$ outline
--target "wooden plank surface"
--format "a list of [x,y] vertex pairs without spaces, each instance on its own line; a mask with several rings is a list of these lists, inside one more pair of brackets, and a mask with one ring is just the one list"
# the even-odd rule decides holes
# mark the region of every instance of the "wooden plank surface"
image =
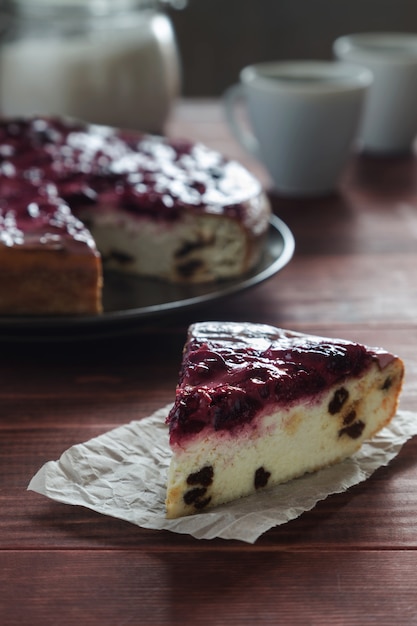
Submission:
[[172,401],[187,324],[198,319],[223,319],[269,323],[323,335],[338,336],[388,348],[404,357],[407,371],[401,407],[414,411],[417,405],[417,165],[414,157],[394,159],[355,158],[347,169],[341,193],[326,198],[298,201],[279,198],[270,190],[267,173],[240,150],[227,131],[218,102],[190,103],[180,105],[171,122],[169,133],[201,140],[246,163],[268,187],[275,212],[292,228],[296,241],[296,253],[290,264],[272,279],[245,293],[164,319],[151,319],[114,335],[79,339],[66,337],[61,341],[8,341],[4,337],[0,344],[0,623],[8,625],[91,624],[205,624],[368,625],[417,624],[417,440],[410,440],[390,465],[377,471],[372,478],[344,494],[332,496],[295,521],[265,533],[253,547],[234,541],[198,541],[190,537],[148,530],[77,507],[58,504],[27,490],[28,481],[44,462],[56,458],[70,446],[147,415]]
[[[0,582],[4,596],[3,607],[12,618],[7,625],[40,624],[47,626],[70,623],[86,626],[101,624],[145,624],[159,626],[178,624],[189,626],[210,624],[219,626],[264,624],[274,626],[278,624],[334,626],[375,626],[379,624],[416,624],[415,591],[417,583],[417,556],[415,552],[392,551],[306,552],[212,549],[142,551],[104,550],[96,551],[57,551],[7,552],[0,556]],[[13,584],[9,573],[20,571],[19,587]]]

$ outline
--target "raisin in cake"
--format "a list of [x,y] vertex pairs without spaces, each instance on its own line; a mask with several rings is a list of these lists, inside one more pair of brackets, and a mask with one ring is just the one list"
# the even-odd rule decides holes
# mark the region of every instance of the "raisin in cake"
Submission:
[[[174,282],[197,283],[232,278],[243,274],[259,261],[269,223],[270,207],[258,181],[239,164],[200,144],[172,140],[68,120],[38,117],[29,119],[2,120],[0,126],[0,313],[96,313],[101,307],[101,260],[110,268]],[[20,293],[18,297],[9,291],[12,284]],[[38,287],[47,290],[40,297]]]
[[195,513],[303,475],[351,456],[367,440],[388,423],[395,414],[404,372],[402,360],[386,351],[343,340],[317,337],[250,323],[207,322],[195,324],[189,329],[175,402],[168,418],[172,456],[168,479],[166,508],[169,519]]

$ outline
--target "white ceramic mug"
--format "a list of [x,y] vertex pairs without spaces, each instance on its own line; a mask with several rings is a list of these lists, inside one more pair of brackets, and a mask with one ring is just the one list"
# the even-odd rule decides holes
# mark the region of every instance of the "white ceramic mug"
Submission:
[[340,37],[333,43],[333,50],[336,58],[345,62],[361,64],[372,71],[374,79],[368,95],[360,132],[360,144],[363,150],[378,153],[398,153],[410,151],[413,141],[417,135],[417,35],[404,33],[359,33]]
[[[240,83],[226,90],[224,101],[227,119],[233,133],[243,146],[262,161],[269,172],[277,190],[287,195],[317,195],[333,191],[337,186],[342,171],[348,158],[357,132],[366,92],[372,81],[372,74],[365,68],[332,61],[285,61],[259,64],[246,67],[240,72]],[[242,98],[248,107],[250,128],[245,127],[238,113],[237,103]]]

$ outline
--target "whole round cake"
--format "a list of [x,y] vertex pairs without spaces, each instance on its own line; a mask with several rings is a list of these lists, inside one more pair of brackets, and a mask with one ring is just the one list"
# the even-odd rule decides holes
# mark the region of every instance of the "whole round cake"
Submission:
[[201,144],[136,133],[64,119],[37,117],[28,119],[5,119],[0,124],[0,314],[88,314],[101,312],[102,265],[117,270],[174,282],[198,283],[228,279],[242,275],[256,265],[262,252],[270,218],[270,206],[259,182],[244,167]]

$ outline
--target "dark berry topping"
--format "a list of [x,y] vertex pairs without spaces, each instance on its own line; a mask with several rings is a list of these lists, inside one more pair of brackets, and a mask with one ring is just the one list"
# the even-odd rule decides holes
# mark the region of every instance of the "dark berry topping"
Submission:
[[230,429],[240,424],[250,422],[256,412],[260,408],[260,404],[256,399],[249,396],[243,389],[235,388],[218,389],[216,394],[213,398],[211,407],[213,418],[213,425],[215,430]]
[[[30,223],[31,245],[41,237],[38,220],[31,221],[26,218],[27,207],[44,197],[44,220],[42,234],[50,223],[51,234],[56,236],[56,227],[52,224],[57,199],[62,204],[68,204],[75,213],[84,208],[101,211],[103,207],[110,206],[153,219],[176,220],[184,206],[192,207],[195,212],[220,211],[233,217],[237,215],[244,221],[252,219],[245,205],[247,198],[258,196],[261,190],[259,183],[251,174],[235,162],[226,160],[218,153],[202,145],[119,131],[110,128],[51,118],[14,119],[0,122],[0,239],[7,245],[24,245]],[[189,262],[179,268],[184,276],[190,276],[199,269]],[[65,223],[61,228],[60,235],[65,234]],[[265,212],[263,219],[266,227],[268,217]]]
[[189,360],[187,366],[187,371],[184,370],[181,374],[181,377],[187,377],[187,384],[195,384],[197,385],[207,377],[211,379],[216,371],[218,375],[226,372],[227,366],[223,357],[217,352],[211,350],[203,345],[199,350],[189,354]]
[[[332,386],[340,385],[328,406],[329,414],[339,413],[344,407],[349,395],[343,384],[347,378],[360,376],[375,361],[379,362],[380,354],[367,349],[363,345],[341,340],[330,340],[288,332],[263,325],[207,322],[193,326],[186,344],[175,405],[168,418],[172,444],[180,440],[182,436],[198,433],[207,426],[215,430],[233,430],[251,422],[260,409],[269,405],[286,407],[300,400],[313,402]],[[349,422],[340,433],[355,438],[361,427],[349,413]]]

